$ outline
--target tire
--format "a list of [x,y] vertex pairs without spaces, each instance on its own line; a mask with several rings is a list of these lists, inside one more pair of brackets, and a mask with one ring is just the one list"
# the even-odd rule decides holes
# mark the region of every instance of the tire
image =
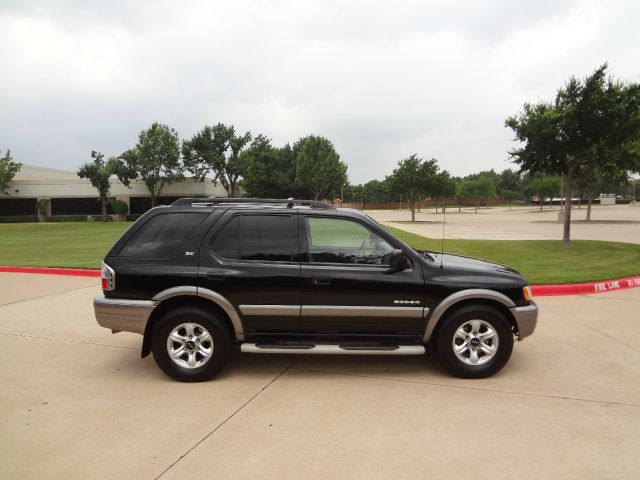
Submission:
[[463,378],[486,378],[496,373],[503,368],[510,358],[513,348],[513,337],[512,328],[509,322],[499,310],[485,305],[469,305],[456,310],[446,317],[438,332],[435,344],[437,356],[441,364],[454,375]]
[[224,321],[210,312],[199,308],[187,307],[182,307],[168,312],[161,318],[154,331],[152,342],[152,350],[155,361],[162,371],[175,380],[186,382],[196,382],[209,380],[215,376],[227,362],[230,356],[232,343],[230,333]]

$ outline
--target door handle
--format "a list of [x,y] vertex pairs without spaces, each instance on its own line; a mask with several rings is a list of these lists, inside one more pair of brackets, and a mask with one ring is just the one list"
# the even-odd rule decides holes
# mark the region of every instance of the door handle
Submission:
[[218,272],[214,271],[208,271],[206,274],[207,280],[216,281],[224,281],[225,279],[225,274],[223,273]]
[[332,280],[328,277],[318,277],[312,279],[312,282],[314,286],[329,286]]

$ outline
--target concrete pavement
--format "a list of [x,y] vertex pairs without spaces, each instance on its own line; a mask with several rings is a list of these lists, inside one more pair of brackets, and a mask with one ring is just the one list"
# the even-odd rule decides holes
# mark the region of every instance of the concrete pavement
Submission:
[[451,378],[431,360],[420,357],[379,357],[256,355],[236,353],[219,378],[203,384],[181,384],[166,378],[151,359],[139,360],[140,336],[124,333],[114,335],[94,323],[91,300],[99,292],[97,279],[0,273],[0,347],[2,361],[0,399],[0,478],[275,478],[469,478],[637,478],[640,471],[640,346],[637,312],[640,308],[640,289],[587,296],[539,298],[542,315],[536,334],[515,346],[513,357],[503,371],[489,379],[474,381]]
[[[458,208],[449,206],[446,212],[445,238],[454,239],[525,240],[561,240],[563,225],[557,222],[559,209],[556,205],[550,209],[546,207],[541,211],[536,207],[503,207],[481,208],[476,215],[473,208],[464,207],[458,214]],[[571,227],[571,239],[617,241],[631,243],[640,243],[640,206],[622,205],[593,206],[592,223],[573,223]],[[367,210],[366,213],[379,222],[394,227],[431,238],[441,238],[443,215],[432,209],[424,209],[416,215],[417,223],[410,223],[411,215],[409,210]],[[586,206],[579,209],[574,206],[572,213],[572,220],[584,220],[586,216]]]

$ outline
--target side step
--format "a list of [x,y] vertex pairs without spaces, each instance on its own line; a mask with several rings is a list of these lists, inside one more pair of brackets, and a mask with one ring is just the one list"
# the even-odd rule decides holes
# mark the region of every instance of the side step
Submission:
[[424,345],[384,346],[370,346],[362,347],[350,345],[340,346],[342,345],[290,344],[265,344],[243,343],[241,346],[241,352],[248,353],[276,353],[281,354],[285,353],[300,354],[339,354],[362,355],[422,355],[426,352]]

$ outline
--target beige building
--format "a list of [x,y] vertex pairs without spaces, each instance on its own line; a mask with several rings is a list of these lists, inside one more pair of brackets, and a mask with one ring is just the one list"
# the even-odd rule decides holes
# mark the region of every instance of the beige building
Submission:
[[[32,165],[23,164],[21,170],[16,174],[7,191],[8,195],[0,195],[0,216],[9,215],[36,215],[35,204],[37,200],[43,198],[51,200],[49,206],[49,215],[64,215],[81,214],[92,215],[101,213],[97,191],[88,180],[79,178],[75,172]],[[226,191],[220,184],[207,179],[203,182],[198,182],[190,177],[181,182],[165,186],[157,204],[168,204],[177,198],[192,196],[226,196]],[[150,207],[150,196],[145,184],[139,180],[131,181],[130,188],[123,185],[114,175],[111,182],[110,197],[127,202],[131,213],[142,213]]]

